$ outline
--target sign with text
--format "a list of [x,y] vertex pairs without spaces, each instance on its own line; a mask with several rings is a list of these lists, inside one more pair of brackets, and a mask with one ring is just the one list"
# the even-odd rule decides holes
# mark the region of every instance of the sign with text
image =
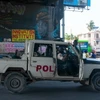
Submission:
[[16,49],[17,50],[21,51],[25,49],[25,43],[11,42],[0,42],[0,53],[15,53]]
[[13,29],[12,32],[12,41],[15,42],[24,42],[26,40],[31,40],[35,39],[35,31],[33,30],[19,29]]
[[7,53],[15,53],[16,50],[22,51],[25,47],[24,45],[26,44],[22,43],[16,43],[8,42],[3,44],[4,48],[4,52]]

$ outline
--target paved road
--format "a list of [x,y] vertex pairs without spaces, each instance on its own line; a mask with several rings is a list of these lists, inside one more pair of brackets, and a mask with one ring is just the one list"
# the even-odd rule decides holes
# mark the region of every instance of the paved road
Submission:
[[53,82],[55,81],[51,82],[46,81],[44,82],[37,82],[33,84],[29,85],[23,93],[24,94],[12,94],[7,91],[4,87],[0,86],[0,100],[100,100],[100,93],[95,92],[89,87],[88,86],[84,87],[79,84],[80,83],[66,82]]

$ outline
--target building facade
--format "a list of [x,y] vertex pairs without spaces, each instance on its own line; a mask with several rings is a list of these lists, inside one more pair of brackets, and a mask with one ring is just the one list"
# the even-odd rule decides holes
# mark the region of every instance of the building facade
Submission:
[[100,29],[96,30],[93,30],[87,33],[79,34],[78,36],[79,40],[88,40],[88,42],[92,47],[94,49],[98,52],[100,52]]

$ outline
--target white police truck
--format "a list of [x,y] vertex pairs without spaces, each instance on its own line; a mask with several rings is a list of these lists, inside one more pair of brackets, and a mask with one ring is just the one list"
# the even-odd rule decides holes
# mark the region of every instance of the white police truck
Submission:
[[[77,49],[76,46],[66,42],[57,41],[39,40],[30,40],[25,42],[25,52],[21,58],[22,59],[15,58],[17,59],[9,59],[11,58],[5,59],[0,59],[0,83],[9,91],[15,93],[19,93],[23,91],[27,85],[33,82],[40,81],[42,80],[43,81],[47,80],[52,81],[63,81],[65,82],[70,81],[79,82],[83,85],[91,85],[94,90],[99,91],[100,91],[100,60],[98,59],[94,59],[90,58],[83,60],[81,56],[80,50]],[[60,57],[58,58],[59,53],[60,53]]]

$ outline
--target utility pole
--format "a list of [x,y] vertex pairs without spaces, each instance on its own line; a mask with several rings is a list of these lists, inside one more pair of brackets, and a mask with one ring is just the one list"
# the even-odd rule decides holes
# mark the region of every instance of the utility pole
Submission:
[[62,37],[65,41],[65,35],[64,37],[65,33],[65,20],[64,9],[64,5],[63,8],[63,12],[62,25]]
[[72,44],[72,29],[70,29],[70,41]]

